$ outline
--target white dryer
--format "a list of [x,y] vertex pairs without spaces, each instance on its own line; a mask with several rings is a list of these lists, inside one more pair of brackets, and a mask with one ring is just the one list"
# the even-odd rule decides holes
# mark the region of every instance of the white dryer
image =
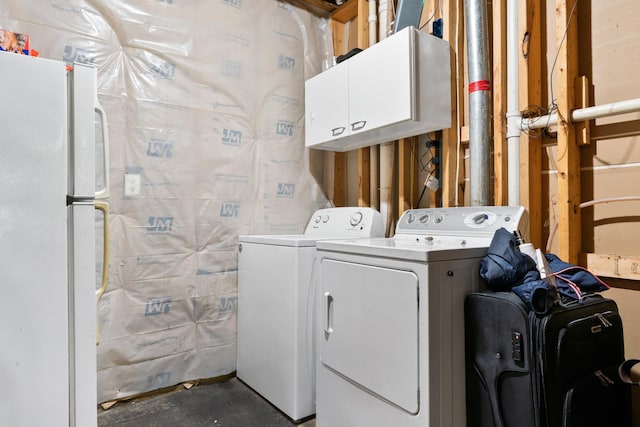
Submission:
[[316,422],[318,427],[413,427],[461,427],[466,425],[464,330],[464,299],[466,295],[483,287],[479,275],[480,259],[484,256],[496,230],[501,227],[513,232],[527,233],[522,228],[527,224],[523,207],[463,207],[408,210],[401,216],[393,238],[327,241],[317,243],[318,282],[318,350],[316,405]]
[[237,377],[256,391],[296,422],[315,414],[315,390],[314,299],[311,291],[316,242],[331,239],[378,237],[385,236],[381,214],[372,208],[343,207],[318,210],[312,216],[303,235],[239,235],[238,260]]

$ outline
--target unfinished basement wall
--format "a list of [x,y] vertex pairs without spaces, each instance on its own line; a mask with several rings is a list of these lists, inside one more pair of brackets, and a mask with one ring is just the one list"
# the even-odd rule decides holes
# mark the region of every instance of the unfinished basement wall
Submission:
[[[581,21],[580,40],[592,44],[592,54],[581,51],[581,74],[588,75],[593,86],[593,104],[598,105],[627,100],[640,97],[640,79],[638,73],[640,62],[640,3],[629,0],[612,2],[580,2],[579,7],[590,7],[590,13],[583,11],[576,15]],[[640,129],[640,112],[621,116],[597,119],[591,128],[592,138],[589,146],[581,147],[581,179],[582,201],[633,196],[640,196],[640,190],[637,183],[640,178],[640,136],[607,137],[618,128],[623,128],[615,123],[626,122],[624,129]],[[640,201],[625,201],[597,205],[582,209],[582,252],[588,253],[635,257],[640,256]],[[615,299],[620,308],[625,328],[625,346],[627,357],[640,358],[640,271],[636,266],[637,279],[633,280],[618,279],[611,268],[611,275],[602,278],[614,287],[605,296]],[[543,211],[545,236],[549,253],[557,251],[557,236],[553,237],[556,222],[557,188],[556,164],[558,155],[554,139],[545,138],[542,142],[544,155],[543,186],[545,194],[542,199],[547,205]],[[547,0],[547,75],[551,77],[551,69],[556,52],[555,43],[555,2]]]
[[[304,146],[304,81],[320,71],[321,62],[331,45],[326,21],[300,8],[275,0],[4,0],[0,5],[0,27],[31,35],[31,46],[45,58],[94,64],[98,70],[99,99],[107,113],[111,146],[110,259],[108,288],[99,305],[98,402],[122,398],[187,381],[232,373],[236,367],[237,235],[301,233],[312,211],[328,205],[320,187],[322,166]],[[125,195],[125,178],[140,185]]]

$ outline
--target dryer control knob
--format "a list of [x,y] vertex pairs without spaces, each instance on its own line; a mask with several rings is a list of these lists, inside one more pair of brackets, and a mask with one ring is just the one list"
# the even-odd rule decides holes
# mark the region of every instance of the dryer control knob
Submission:
[[352,215],[350,219],[350,223],[352,226],[356,226],[361,222],[363,218],[363,214],[360,212],[356,212],[356,213]]

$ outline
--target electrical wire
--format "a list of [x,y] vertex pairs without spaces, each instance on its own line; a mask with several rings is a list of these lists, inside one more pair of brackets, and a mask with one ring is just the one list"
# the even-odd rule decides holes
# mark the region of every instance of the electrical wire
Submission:
[[[426,151],[419,157],[415,156],[414,150],[412,147],[412,154],[415,158],[421,172],[428,172],[427,178],[425,179],[422,190],[417,202],[416,207],[420,207],[420,203],[426,191],[427,186],[426,184],[433,175],[434,177],[437,167],[433,162],[436,156],[436,154],[433,150],[434,145],[431,143],[435,141],[432,140],[427,133],[426,136],[427,140],[425,144]],[[428,161],[424,163],[424,158],[428,155],[430,156]]]
[[418,29],[422,30],[432,21],[435,16],[438,10],[442,11],[442,0],[439,0],[436,4],[433,12],[426,22]]
[[549,111],[554,112],[558,111],[556,100],[553,93],[553,76],[561,48],[564,43],[578,2],[578,0],[574,0],[573,6],[572,6],[566,27],[564,33],[557,50],[553,63],[551,70],[550,77],[550,87],[551,101]]

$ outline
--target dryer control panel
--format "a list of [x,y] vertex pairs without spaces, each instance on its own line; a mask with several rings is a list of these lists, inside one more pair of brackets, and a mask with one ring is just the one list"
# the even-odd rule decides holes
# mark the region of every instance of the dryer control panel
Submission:
[[384,229],[381,214],[375,209],[364,207],[340,207],[338,208],[330,208],[318,210],[311,216],[304,233],[305,235],[324,236],[344,236],[345,238],[354,237],[384,237]]
[[497,229],[504,228],[511,232],[517,232],[523,237],[528,237],[528,217],[525,209],[520,206],[474,206],[472,207],[411,209],[404,212],[399,221],[396,228],[396,234],[426,234],[438,236],[467,236],[492,237]]

